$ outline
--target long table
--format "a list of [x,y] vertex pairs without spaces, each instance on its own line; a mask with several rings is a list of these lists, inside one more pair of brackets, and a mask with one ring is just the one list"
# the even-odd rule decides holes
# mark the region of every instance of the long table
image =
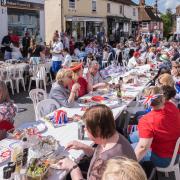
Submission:
[[[49,122],[45,121],[46,127],[47,125],[47,129],[48,130],[43,133],[44,136],[50,135],[59,140],[62,147],[62,153],[66,153],[69,157],[78,162],[82,157],[84,155],[83,151],[79,150],[80,151],[70,150],[69,152],[65,152],[63,149],[67,144],[68,143],[73,140],[78,140],[78,126],[77,122],[70,123],[64,126],[58,128],[54,128]],[[150,80],[149,78],[145,78],[142,82],[141,80],[141,85],[137,87],[133,87],[133,91],[125,91],[125,95],[128,96],[133,96],[134,98],[138,97],[147,86]],[[115,119],[117,119],[120,115],[123,110],[127,108],[128,104],[129,106],[133,100],[134,99],[132,99],[123,104],[118,107],[112,109],[113,114]],[[66,111],[68,115],[68,117],[72,117],[76,114],[83,116],[81,115],[85,112],[81,111],[81,107],[69,108],[68,108],[62,107],[64,108],[59,108]],[[65,178],[67,173],[64,171],[51,170],[51,176],[47,179],[51,180],[58,179],[63,179]],[[91,141],[87,139],[89,138],[85,138],[82,142],[88,145],[92,145],[94,143]],[[2,179],[2,174],[3,166],[5,165],[0,165],[0,179]],[[141,69],[142,72],[143,68],[144,67],[138,67],[137,71]],[[125,89],[131,87],[128,85],[124,85]],[[116,77],[116,82],[118,79],[118,77]],[[128,73],[123,76],[125,76],[129,73],[128,71]]]

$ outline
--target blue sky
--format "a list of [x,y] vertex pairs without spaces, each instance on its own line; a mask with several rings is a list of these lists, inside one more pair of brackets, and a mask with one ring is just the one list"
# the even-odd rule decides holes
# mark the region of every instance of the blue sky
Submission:
[[[170,8],[174,11],[175,11],[175,7],[178,5],[180,5],[180,0],[158,0],[158,5],[161,12],[166,12],[164,11],[168,8]],[[155,0],[146,0],[146,4],[153,5],[155,2]],[[139,3],[139,0],[131,0],[134,1],[135,3]]]

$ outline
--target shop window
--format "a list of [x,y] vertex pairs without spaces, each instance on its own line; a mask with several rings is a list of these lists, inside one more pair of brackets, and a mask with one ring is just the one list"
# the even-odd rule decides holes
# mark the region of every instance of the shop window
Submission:
[[75,9],[75,0],[69,0],[69,8],[74,9]]
[[123,14],[123,7],[124,6],[120,5],[120,14]]
[[92,11],[96,11],[96,0],[92,0]]
[[144,29],[148,29],[148,23],[147,22],[143,22],[142,25],[143,30]]
[[107,3],[107,12],[110,13],[111,12],[111,8],[110,3]]
[[137,9],[133,8],[133,16],[136,16],[136,10]]

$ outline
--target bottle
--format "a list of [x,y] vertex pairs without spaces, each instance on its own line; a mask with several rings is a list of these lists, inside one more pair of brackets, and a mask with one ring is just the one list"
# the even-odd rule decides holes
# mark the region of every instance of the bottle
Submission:
[[3,179],[6,180],[10,180],[11,176],[11,168],[7,166],[3,168]]
[[84,130],[85,126],[84,126],[83,122],[79,121],[78,124],[78,138],[79,140],[83,140],[84,138],[85,131]]
[[123,81],[123,77],[120,77],[118,82],[122,88]]
[[22,163],[22,167],[26,166],[27,165],[28,155],[28,150],[29,152],[28,146],[27,139],[25,136],[22,141],[23,141],[22,144],[23,148],[23,152]]
[[15,162],[10,162],[9,161],[8,166],[11,170],[11,179],[13,180],[14,179],[16,166]]
[[20,170],[22,166],[22,162],[23,152],[23,147],[21,142],[20,144],[16,145],[12,151],[11,157],[11,161],[14,162],[15,162],[16,166],[15,170],[15,174],[19,174],[20,172]]

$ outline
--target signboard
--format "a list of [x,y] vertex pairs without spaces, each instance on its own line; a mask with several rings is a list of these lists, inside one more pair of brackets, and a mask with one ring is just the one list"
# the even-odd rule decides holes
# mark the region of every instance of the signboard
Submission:
[[3,6],[11,8],[15,8],[30,9],[38,9],[36,10],[44,9],[44,5],[39,3],[35,3],[23,1],[17,0],[0,0],[1,4],[1,6]]
[[180,17],[177,17],[176,32],[178,34],[180,34]]

